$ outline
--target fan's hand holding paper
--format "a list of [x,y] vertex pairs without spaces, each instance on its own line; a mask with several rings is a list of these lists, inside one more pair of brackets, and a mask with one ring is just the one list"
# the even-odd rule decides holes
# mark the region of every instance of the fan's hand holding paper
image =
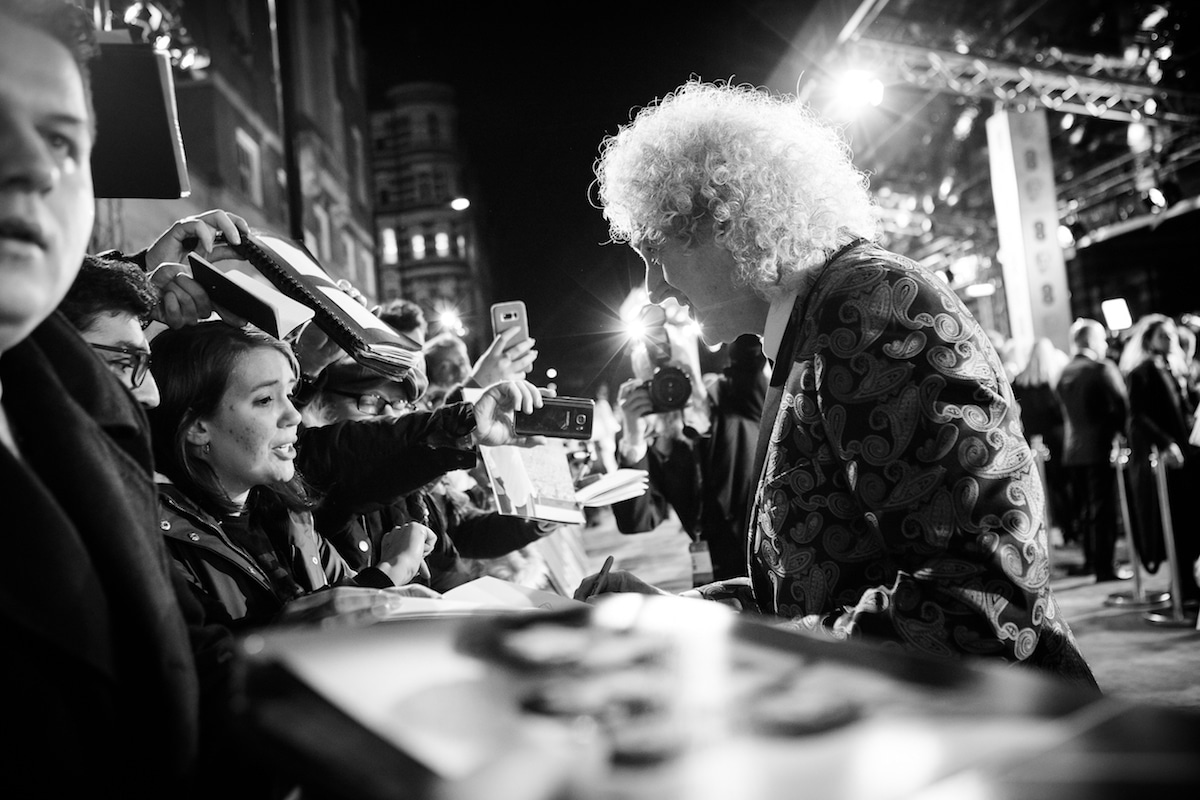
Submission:
[[283,339],[314,316],[314,311],[305,305],[290,298],[268,284],[238,270],[222,271],[195,253],[190,253],[188,257],[193,278],[203,286],[213,304],[241,317],[265,332],[279,339]]

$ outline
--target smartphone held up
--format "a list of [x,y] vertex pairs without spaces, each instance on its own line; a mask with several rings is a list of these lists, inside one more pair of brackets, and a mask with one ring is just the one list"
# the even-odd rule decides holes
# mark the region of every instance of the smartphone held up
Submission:
[[527,309],[523,301],[518,300],[496,303],[491,306],[491,318],[494,338],[502,333],[515,327],[518,332],[507,345],[510,346],[529,338],[529,330]]
[[520,436],[539,436],[554,438],[589,440],[592,436],[594,412],[594,401],[586,398],[564,397],[544,397],[542,407],[534,410],[531,414],[517,413],[514,418],[514,432]]

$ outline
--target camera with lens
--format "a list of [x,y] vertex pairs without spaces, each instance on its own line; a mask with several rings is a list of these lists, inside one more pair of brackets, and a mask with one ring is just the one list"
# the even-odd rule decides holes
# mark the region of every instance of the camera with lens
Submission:
[[648,413],[660,413],[681,410],[687,405],[693,390],[691,379],[685,371],[671,363],[672,355],[671,343],[666,326],[666,311],[657,305],[647,305],[642,309],[640,320],[645,348],[653,369],[652,377],[642,384],[651,399],[652,408]]

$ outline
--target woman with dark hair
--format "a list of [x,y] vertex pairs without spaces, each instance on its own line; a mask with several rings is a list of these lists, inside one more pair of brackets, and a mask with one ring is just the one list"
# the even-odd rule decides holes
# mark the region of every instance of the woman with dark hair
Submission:
[[[296,470],[297,442],[302,439],[301,415],[291,400],[299,372],[295,357],[287,344],[252,328],[237,328],[218,321],[161,332],[152,342],[154,375],[160,386],[161,404],[149,414],[160,481],[161,527],[176,563],[215,618],[236,629],[271,623],[290,600],[336,584],[385,588],[406,584],[427,570],[423,560],[435,543],[433,531],[416,521],[396,526],[383,535],[371,566],[356,572],[314,527],[315,496]],[[374,423],[348,422],[302,432],[310,479],[322,489],[322,498],[379,495],[410,479],[417,487],[442,470],[443,451],[468,452],[477,444],[506,444],[512,439],[512,414],[542,405],[536,386],[516,381],[491,385],[476,402]]]
[[300,415],[290,399],[299,370],[288,345],[254,329],[209,322],[160,333],[153,342],[153,372],[160,388],[161,404],[149,413],[160,482],[161,527],[175,562],[216,618],[237,629],[270,623],[290,600],[334,584],[354,584],[380,588],[408,583],[417,575],[433,542],[433,532],[418,523],[395,529],[386,537],[378,566],[356,573],[314,529],[312,511],[315,501],[294,468]]
[[1017,372],[1012,382],[1013,393],[1019,407],[1025,438],[1040,461],[1046,489],[1046,515],[1049,528],[1059,528],[1065,542],[1083,538],[1076,529],[1076,521],[1070,518],[1067,483],[1062,464],[1063,445],[1065,434],[1065,421],[1061,405],[1055,394],[1058,382],[1069,356],[1060,350],[1046,337],[1040,337],[1033,343],[1024,366]]

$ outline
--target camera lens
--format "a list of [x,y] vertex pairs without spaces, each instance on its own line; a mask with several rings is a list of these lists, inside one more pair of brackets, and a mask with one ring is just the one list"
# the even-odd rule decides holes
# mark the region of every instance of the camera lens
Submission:
[[648,386],[650,398],[656,412],[678,410],[685,407],[692,393],[692,384],[687,374],[677,367],[667,366],[657,370],[650,381]]

